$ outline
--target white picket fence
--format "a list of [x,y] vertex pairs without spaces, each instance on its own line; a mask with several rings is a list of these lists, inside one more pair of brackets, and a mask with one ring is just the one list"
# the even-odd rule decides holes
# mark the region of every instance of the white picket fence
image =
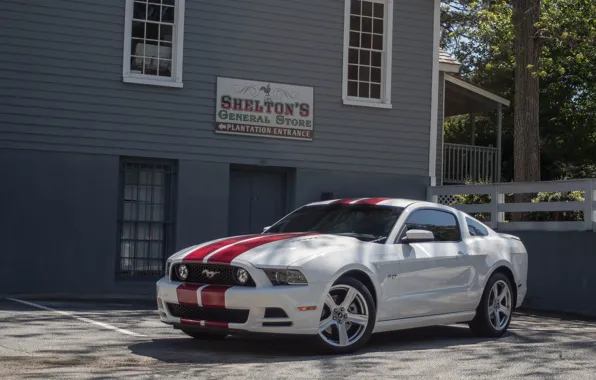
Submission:
[[[571,180],[544,182],[510,183],[504,183],[481,185],[465,185],[428,187],[428,200],[437,203],[448,205],[470,214],[481,213],[490,215],[490,222],[486,222],[494,229],[511,231],[532,230],[565,231],[591,231],[596,232],[596,179],[587,179],[583,180]],[[529,202],[521,203],[505,202],[505,194],[526,194],[568,192],[577,191],[584,193],[584,201],[554,202]],[[545,212],[583,212],[583,221],[507,221],[504,213],[519,212],[528,213]],[[478,204],[463,204],[457,195],[471,195],[490,195],[490,203]]]

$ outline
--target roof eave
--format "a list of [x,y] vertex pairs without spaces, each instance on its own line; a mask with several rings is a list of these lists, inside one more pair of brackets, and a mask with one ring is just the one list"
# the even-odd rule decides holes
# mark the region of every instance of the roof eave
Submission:
[[446,72],[449,73],[459,73],[462,65],[458,64],[444,62],[440,62],[440,68],[439,66],[440,71]]

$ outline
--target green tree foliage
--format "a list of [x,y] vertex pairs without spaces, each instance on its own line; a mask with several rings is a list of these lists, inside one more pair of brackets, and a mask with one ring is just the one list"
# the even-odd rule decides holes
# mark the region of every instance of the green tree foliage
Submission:
[[[577,178],[583,176],[596,177],[596,1],[584,0],[543,0],[537,36],[541,43],[541,58],[538,67],[531,68],[540,78],[540,112],[542,179],[547,180],[564,176]],[[442,46],[453,54],[462,64],[462,76],[478,85],[513,101],[515,60],[514,55],[514,30],[512,22],[512,2],[505,0],[444,0],[442,4]],[[504,109],[503,170],[506,179],[511,179],[513,174],[513,108]],[[484,118],[477,119],[477,143],[482,145],[495,144],[495,132],[489,119],[495,115],[488,115]],[[446,139],[458,140],[467,139],[467,117],[461,117],[446,124]]]

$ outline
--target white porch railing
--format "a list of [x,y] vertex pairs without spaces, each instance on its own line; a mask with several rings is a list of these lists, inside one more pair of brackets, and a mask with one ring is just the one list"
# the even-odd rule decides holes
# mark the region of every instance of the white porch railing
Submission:
[[[448,205],[470,214],[480,213],[488,217],[486,222],[493,228],[499,230],[517,231],[524,230],[579,231],[596,231],[596,179],[587,179],[583,180],[571,180],[547,182],[507,183],[462,186],[460,185],[433,187],[428,188],[428,199],[433,202]],[[512,202],[514,194],[559,193],[576,192],[578,200],[574,201],[552,202],[536,201],[520,203]],[[524,213],[536,216],[538,212],[544,215],[551,215],[555,212],[574,212],[575,217],[570,221],[516,221],[506,220],[506,213]],[[477,195],[473,200],[470,195]],[[583,213],[583,218],[579,216]]]
[[467,180],[487,182],[497,182],[500,175],[498,160],[498,148],[445,143],[443,157],[443,183],[463,184]]

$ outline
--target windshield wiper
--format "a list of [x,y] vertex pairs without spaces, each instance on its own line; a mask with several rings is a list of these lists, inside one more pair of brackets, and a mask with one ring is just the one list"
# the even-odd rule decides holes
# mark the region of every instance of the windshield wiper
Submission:
[[379,236],[370,234],[356,233],[351,233],[345,232],[347,233],[335,233],[336,235],[340,235],[349,236],[357,238],[369,239],[371,240],[367,240],[367,241],[372,243],[380,241],[387,238],[386,236]]
[[388,237],[384,236],[380,236],[382,237],[379,237],[375,239],[370,241],[371,243],[375,243],[386,239]]

